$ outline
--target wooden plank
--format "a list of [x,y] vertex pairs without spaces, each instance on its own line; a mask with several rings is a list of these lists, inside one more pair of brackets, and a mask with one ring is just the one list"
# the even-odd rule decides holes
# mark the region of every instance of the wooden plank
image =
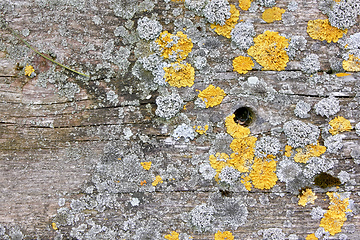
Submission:
[[[276,1],[254,1],[251,11],[240,10],[240,20],[252,22],[256,37],[267,30],[276,32],[290,39],[296,36],[303,36],[308,43],[287,64],[285,71],[261,71],[259,63],[245,75],[233,71],[232,60],[239,55],[246,55],[247,51],[235,48],[230,39],[217,35],[203,16],[186,6],[200,1],[82,1],[44,1],[19,1],[0,3],[0,175],[0,239],[162,239],[173,231],[180,234],[180,239],[213,239],[218,231],[229,231],[237,239],[304,239],[314,232],[319,239],[357,239],[360,234],[359,205],[360,142],[359,130],[354,128],[360,119],[359,102],[360,72],[353,72],[343,77],[337,76],[333,65],[340,64],[350,53],[343,42],[330,43],[313,39],[306,32],[308,20],[328,18],[319,9],[323,5],[317,1],[277,1],[276,6],[287,10],[282,20],[266,24],[261,18],[262,12],[270,7],[260,6],[261,2],[271,3]],[[277,177],[276,185],[268,189],[246,189],[241,180],[249,174],[232,169],[222,181],[215,181],[215,171],[210,165],[209,156],[221,152],[229,155],[234,152],[229,146],[233,139],[227,132],[224,120],[244,105],[254,112],[254,120],[249,127],[258,144],[265,144],[268,150],[276,149]],[[196,68],[194,86],[180,88],[156,84],[150,72],[139,69],[139,59],[154,53],[151,47],[154,41],[141,39],[137,30],[140,18],[146,17],[158,20],[164,30],[174,33],[181,30],[190,37],[194,44],[191,52],[185,61],[196,67],[197,56],[206,58],[206,66],[201,69]],[[286,133],[285,124],[295,120],[314,125],[319,131],[319,145],[330,145],[329,121],[336,116],[342,116],[349,120],[354,129],[339,134],[340,149],[328,147],[324,154],[307,163],[294,163],[295,149],[289,159],[283,155],[290,138]],[[331,205],[327,192],[338,192],[343,199],[349,197],[349,211],[340,233],[328,236],[319,226],[322,216]],[[207,109],[197,94],[211,84],[220,87],[226,94],[221,104]],[[35,48],[74,70],[92,75],[90,79],[79,76],[48,61],[32,51],[3,26],[4,22]],[[322,170],[343,181],[338,187],[321,188],[314,185],[314,179]],[[175,113],[168,118],[159,117],[160,99],[172,94],[181,102],[181,108],[175,109],[175,100],[166,106]],[[316,193],[317,198],[313,204],[299,205],[298,191],[308,186]],[[320,68],[313,73],[303,72],[304,58],[310,54],[316,54],[319,58]],[[181,132],[190,139],[173,137],[177,127],[183,124],[190,128],[208,125],[207,133]],[[316,104],[334,96],[338,102],[328,110],[329,116],[318,114]],[[306,102],[311,108],[306,118],[300,118],[294,111],[300,101]],[[343,38],[348,39],[359,31],[359,17]],[[33,65],[37,77],[31,78],[24,75],[25,65]],[[152,162],[150,170],[144,170],[142,162]],[[297,10],[290,12],[290,4],[297,4]],[[161,176],[162,181],[155,185],[155,176]],[[239,9],[238,1],[228,1]],[[257,145],[256,158],[262,154]],[[310,132],[301,141],[310,140]]]

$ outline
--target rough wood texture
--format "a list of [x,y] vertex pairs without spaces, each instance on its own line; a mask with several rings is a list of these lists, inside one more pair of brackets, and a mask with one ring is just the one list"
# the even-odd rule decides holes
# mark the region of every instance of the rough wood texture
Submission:
[[[334,74],[343,70],[341,64],[350,52],[344,46],[352,34],[359,33],[359,17],[339,43],[329,43],[310,38],[306,31],[308,20],[328,18],[319,10],[327,1],[276,1],[277,7],[286,9],[283,20],[266,24],[260,17],[265,8],[260,3],[275,1],[255,1],[250,11],[241,11],[236,1],[229,1],[240,10],[240,19],[252,22],[257,36],[266,30],[275,31],[290,39],[297,35],[303,37],[308,41],[287,64],[285,71],[260,71],[261,67],[258,63],[254,69],[243,76],[233,71],[232,59],[247,52],[235,48],[230,39],[217,35],[205,18],[181,2],[116,0],[68,1],[59,0],[19,1],[0,2],[0,25],[5,22],[35,48],[67,66],[90,75],[90,79],[82,77],[53,64],[31,51],[4,26],[0,31],[0,239],[162,239],[173,231],[180,233],[180,239],[213,239],[217,231],[230,231],[236,239],[304,239],[313,232],[321,239],[358,239],[360,235],[359,204],[360,144],[359,129],[354,129],[360,120],[359,102],[360,74],[356,72],[340,78]],[[233,139],[226,131],[225,118],[244,106],[251,107],[256,117],[250,126],[251,134],[271,149],[274,141],[279,141],[280,149],[276,149],[277,173],[280,180],[271,189],[246,191],[235,169],[235,175],[218,182],[214,180],[215,172],[209,164],[209,156],[218,152],[233,153],[229,146]],[[186,61],[195,66],[198,56],[206,58],[206,66],[195,69],[195,83],[192,87],[175,88],[168,84],[161,86],[153,81],[154,76],[140,66],[138,60],[153,53],[150,46],[154,41],[141,39],[137,30],[138,20],[146,16],[159,22],[164,30],[174,33],[181,30],[192,39],[194,46]],[[284,124],[293,120],[314,124],[321,132],[319,139],[321,145],[330,140],[329,121],[337,116],[342,116],[350,120],[353,130],[342,133],[334,150],[329,149],[320,157],[306,164],[294,162],[294,153],[288,160],[283,154],[289,137],[284,132]],[[326,211],[330,205],[326,193],[333,191],[350,198],[349,211],[341,232],[330,236],[319,228],[321,216],[317,218],[314,214],[318,206]],[[210,84],[221,87],[227,95],[219,106],[207,108],[197,96],[197,89],[203,90]],[[193,133],[195,138],[177,140],[173,137],[175,129],[182,124],[189,126],[210,126],[206,134]],[[322,189],[314,185],[314,177],[324,170],[342,181],[341,186]],[[156,111],[159,97],[168,97],[173,92],[176,97],[168,106],[173,117],[168,119],[160,117]],[[333,95],[340,102],[330,109],[330,116],[317,115],[315,104]],[[298,192],[305,187],[312,188],[317,197],[314,204],[298,205]],[[310,54],[319,56],[320,67],[313,74],[304,72],[304,58]],[[313,107],[306,118],[299,118],[293,111],[301,100]],[[32,65],[37,73],[33,79],[24,75],[25,65]],[[147,171],[139,163],[152,161],[151,169]],[[152,183],[158,174],[164,181],[153,187]],[[178,99],[186,107],[176,110],[173,106]],[[298,174],[286,168],[286,161],[296,167]],[[288,171],[296,177],[294,181],[283,176]],[[294,11],[289,11],[295,4],[299,7]],[[263,140],[271,136],[270,143]]]

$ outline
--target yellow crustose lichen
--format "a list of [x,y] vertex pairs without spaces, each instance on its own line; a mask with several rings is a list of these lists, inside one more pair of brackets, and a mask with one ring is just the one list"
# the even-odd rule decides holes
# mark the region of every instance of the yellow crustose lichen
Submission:
[[298,204],[302,206],[306,206],[309,202],[310,203],[314,204],[314,202],[317,198],[317,197],[313,191],[311,189],[307,188],[307,189],[302,191],[301,196],[299,196],[299,199]]
[[342,63],[344,70],[353,72],[360,71],[360,58],[355,56],[351,54],[350,55],[348,60],[344,60]]
[[261,34],[254,38],[254,45],[248,49],[248,54],[254,58],[263,68],[262,70],[274,70],[278,71],[285,70],[286,65],[289,60],[289,58],[285,50],[289,44],[289,40],[284,37],[279,35],[278,32],[266,31],[262,34]]
[[159,183],[163,183],[161,176],[157,175],[152,183],[153,186],[157,186]]
[[262,18],[265,22],[270,23],[275,22],[273,21],[278,21],[282,19],[282,14],[285,13],[285,10],[277,7],[273,7],[265,10],[262,15]]
[[188,36],[179,30],[176,35],[171,34],[167,31],[165,31],[160,34],[159,38],[154,41],[159,45],[161,52],[161,56],[165,58],[166,59],[170,58],[171,56],[175,56],[177,61],[179,61],[184,60],[191,51],[193,47],[193,44],[190,38],[186,37]]
[[335,27],[331,26],[328,19],[322,20],[323,19],[319,19],[315,20],[312,20],[308,21],[307,28],[307,32],[311,38],[322,41],[326,40],[329,44],[331,41],[336,43],[339,39],[343,37],[344,36],[342,35],[347,33],[347,29],[343,30],[339,29]]
[[209,85],[209,86],[198,94],[198,97],[202,99],[205,103],[206,104],[206,108],[213,107],[219,105],[222,101],[223,99],[226,95],[224,91],[224,90],[219,87],[216,87],[212,85]]
[[205,127],[199,126],[193,126],[193,127],[197,133],[199,133],[201,135],[206,133],[206,132],[209,128],[209,126],[207,125],[203,126]]
[[26,66],[24,72],[25,70],[25,75],[30,77],[33,72],[35,72],[34,68],[30,65],[28,65]]
[[195,70],[194,69],[189,63],[185,63],[185,64],[178,62],[174,63],[171,63],[171,67],[164,67],[165,75],[164,77],[166,82],[167,82],[172,86],[180,88],[181,87],[191,87],[194,83]]
[[233,61],[233,67],[234,71],[238,72],[240,74],[244,74],[251,70],[254,65],[254,64],[250,57],[240,56],[238,57],[236,57]]
[[331,130],[330,128],[329,131],[332,135],[335,135],[341,132],[347,131],[351,131],[352,127],[349,120],[348,120],[341,116],[337,116],[339,117],[336,117],[332,120],[329,123],[329,125],[331,126]]
[[239,0],[239,6],[242,10],[246,11],[250,8],[251,4],[251,2],[254,0]]
[[326,147],[324,146],[320,146],[320,144],[318,142],[317,145],[313,145],[311,144],[306,146],[305,149],[301,148],[297,148],[296,150],[297,152],[294,157],[294,161],[300,163],[307,163],[308,160],[312,157],[318,157],[322,155],[326,151]]
[[218,34],[223,36],[227,38],[231,38],[231,32],[237,23],[239,18],[239,12],[236,8],[235,5],[230,5],[230,11],[231,15],[229,19],[227,19],[224,25],[215,24],[211,24],[211,28],[214,29],[215,27],[215,32]]
[[179,240],[179,233],[178,233],[174,231],[173,231],[169,234],[164,236],[165,239],[170,240]]
[[341,228],[346,220],[347,220],[346,216],[346,212],[350,212],[352,211],[348,208],[349,204],[349,198],[346,198],[342,200],[341,199],[340,195],[338,193],[330,192],[325,193],[327,194],[330,199],[330,205],[328,208],[327,212],[325,213],[323,218],[322,218],[319,226],[324,228],[324,230],[328,232],[332,235],[334,235],[341,232]]
[[152,162],[142,162],[140,163],[142,167],[146,170],[149,170],[151,167]]
[[260,189],[269,189],[273,187],[276,183],[278,179],[275,172],[276,170],[276,165],[275,156],[269,155],[265,158],[261,158],[255,157],[254,162],[253,166],[252,164],[252,169],[249,175],[255,188]]
[[219,229],[217,233],[215,233],[214,238],[216,240],[234,240],[234,237],[231,232],[227,231],[221,232]]

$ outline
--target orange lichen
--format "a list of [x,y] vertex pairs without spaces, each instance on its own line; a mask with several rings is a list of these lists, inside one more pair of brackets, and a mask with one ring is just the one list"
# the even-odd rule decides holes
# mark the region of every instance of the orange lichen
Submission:
[[273,7],[265,10],[262,15],[262,18],[265,22],[270,23],[275,22],[273,21],[278,21],[282,19],[282,14],[285,13],[285,9],[282,9],[277,7]]
[[212,24],[210,25],[213,30],[215,27],[215,32],[218,34],[223,36],[227,38],[231,38],[231,32],[237,23],[239,18],[239,12],[236,8],[235,5],[230,5],[230,9],[231,17],[226,20],[224,25],[216,24]]
[[163,183],[161,176],[157,175],[152,183],[153,186],[157,186],[159,183]]
[[348,60],[344,60],[342,63],[344,70],[353,72],[360,71],[360,58],[357,57],[351,54],[350,55]]
[[339,117],[336,117],[332,120],[329,123],[329,125],[331,126],[331,130],[330,128],[329,131],[332,135],[335,135],[341,132],[347,131],[351,131],[352,127],[349,120],[348,120],[341,116],[337,116]]
[[318,239],[315,235],[314,233],[310,234],[306,237],[306,240],[318,240]]
[[349,198],[348,198],[341,200],[340,194],[331,192],[326,193],[330,199],[330,205],[328,208],[327,212],[325,213],[323,218],[322,218],[319,226],[324,228],[324,230],[329,232],[331,235],[335,235],[337,233],[341,232],[341,228],[346,220],[347,220],[346,216],[346,212],[350,212],[352,211],[348,208],[349,204]]
[[193,47],[193,44],[190,38],[187,37],[187,35],[180,31],[177,32],[176,35],[171,34],[167,31],[165,31],[160,34],[159,38],[154,41],[159,45],[161,52],[161,56],[165,58],[166,59],[170,58],[172,56],[176,56],[176,60],[179,61],[184,60],[191,51]]
[[326,40],[329,44],[331,41],[336,42],[341,38],[344,36],[342,35],[347,33],[347,29],[343,30],[339,29],[335,27],[331,26],[328,19],[322,20],[323,19],[318,19],[316,20],[312,20],[308,21],[307,28],[307,32],[311,38],[322,41]]
[[254,186],[254,188],[261,189],[269,189],[273,187],[276,183],[278,179],[275,172],[276,170],[276,164],[275,157],[271,155],[269,155],[265,158],[261,158],[255,157],[251,172],[250,173],[250,177]]
[[25,75],[30,77],[33,72],[35,72],[34,68],[30,65],[27,65],[25,68],[24,73],[25,71]]
[[203,126],[205,127],[199,126],[195,126],[193,127],[197,133],[202,134],[200,135],[205,134],[209,127],[208,125]]
[[221,232],[219,229],[217,233],[215,233],[215,240],[234,240],[234,237],[231,232],[227,231]]
[[[336,77],[342,77],[349,76],[352,74],[346,73],[338,73],[334,75],[338,76]],[[360,63],[359,66],[360,68]]]
[[239,0],[239,6],[242,10],[246,11],[250,8],[251,4],[251,2],[254,0]]
[[318,142],[317,145],[315,145],[311,144],[306,146],[305,149],[301,148],[297,148],[296,150],[297,152],[294,157],[294,161],[300,163],[307,163],[308,160],[312,157],[318,157],[322,155],[326,151],[326,147],[324,146],[320,146],[320,144]]
[[219,87],[216,87],[212,85],[209,85],[207,88],[202,91],[199,92],[198,97],[202,99],[205,103],[206,104],[206,108],[211,107],[213,107],[219,105],[222,101],[223,99],[226,95],[224,91],[224,90]]
[[169,234],[164,236],[166,237],[163,238],[170,240],[179,240],[179,233],[178,233],[174,231],[173,231]]
[[307,188],[307,189],[302,191],[301,196],[299,196],[299,198],[298,205],[305,206],[309,203],[315,204],[314,203],[314,202],[317,198],[317,197],[313,191],[311,189]]
[[286,145],[285,147],[285,151],[284,155],[287,157],[291,157],[292,151],[292,147],[290,145]]
[[146,185],[147,181],[145,180],[141,181],[140,184],[141,186]]
[[191,87],[194,83],[195,70],[194,69],[189,63],[182,64],[182,63],[177,62],[175,63],[171,63],[171,67],[164,67],[165,75],[164,77],[166,82],[167,82],[172,86],[180,88],[180,87],[184,87],[188,86]]
[[263,70],[273,70],[280,71],[285,69],[286,65],[289,60],[289,58],[285,50],[289,44],[289,40],[284,37],[279,35],[278,32],[266,31],[262,34],[261,34],[254,38],[254,45],[248,49],[248,54],[254,58],[262,67],[263,65]]
[[240,138],[247,137],[250,133],[250,129],[246,127],[244,127],[239,124],[235,123],[234,118],[235,118],[235,114],[232,114],[225,119],[225,124],[227,131],[227,133],[231,135],[234,138]]
[[254,64],[250,57],[240,56],[238,57],[236,57],[233,61],[233,67],[234,71],[235,71],[241,74],[244,74],[251,70],[254,65]]
[[58,230],[58,229],[55,222],[52,223],[52,227],[54,230]]
[[151,167],[152,162],[142,162],[140,163],[142,167],[146,170],[149,170]]

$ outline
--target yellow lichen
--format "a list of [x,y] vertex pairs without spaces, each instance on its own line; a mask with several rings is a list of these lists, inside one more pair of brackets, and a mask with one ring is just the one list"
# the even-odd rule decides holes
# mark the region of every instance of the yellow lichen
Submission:
[[322,20],[323,19],[318,19],[316,20],[312,20],[308,21],[307,28],[307,32],[311,38],[322,41],[326,40],[329,44],[331,41],[336,42],[341,38],[344,36],[342,35],[347,33],[347,29],[343,30],[339,29],[335,27],[331,26],[328,19]]
[[[336,77],[342,77],[349,76],[352,74],[346,73],[338,73],[334,75],[338,76]],[[359,65],[359,70],[360,68],[360,63]],[[359,58],[359,60],[360,60],[360,59]]]
[[209,85],[209,86],[198,94],[198,97],[202,99],[205,103],[206,104],[206,108],[211,107],[212,107],[219,105],[221,103],[223,99],[226,95],[223,89],[219,88],[221,87],[216,87],[212,85]]
[[326,193],[330,199],[330,205],[328,208],[327,212],[325,213],[323,218],[322,218],[319,226],[324,228],[324,230],[328,232],[332,235],[334,235],[337,233],[341,232],[341,228],[346,220],[347,220],[346,216],[346,212],[350,212],[352,211],[348,208],[349,204],[349,198],[348,198],[341,200],[340,194],[331,192]]
[[234,240],[234,237],[231,232],[227,231],[221,232],[219,229],[217,233],[215,233],[215,240]]
[[250,176],[246,175],[248,176],[241,176],[242,180],[241,179],[241,183],[243,183],[245,187],[248,191],[252,191],[251,190],[252,185],[250,181],[251,180]]
[[331,126],[331,130],[330,128],[329,131],[332,135],[335,135],[341,132],[347,131],[351,131],[352,127],[349,120],[348,120],[341,116],[337,116],[339,117],[336,117],[332,120],[329,123],[329,125]]
[[195,72],[193,67],[188,63],[183,64],[178,62],[174,63],[171,63],[171,67],[164,67],[165,75],[164,77],[166,82],[167,82],[172,86],[180,88],[181,87],[186,87],[186,86],[190,87],[194,84],[194,80]]
[[235,118],[235,114],[232,114],[225,119],[225,124],[227,131],[227,133],[231,135],[234,138],[240,138],[247,137],[250,133],[250,129],[246,127],[244,127],[239,124],[235,123],[234,118]]
[[261,158],[255,157],[251,172],[250,173],[250,177],[254,186],[254,188],[261,189],[269,189],[273,187],[276,183],[278,179],[275,172],[276,170],[276,161],[272,159],[276,158],[275,157],[271,155],[269,155],[265,158]]
[[202,134],[200,135],[205,134],[209,127],[208,125],[203,126],[205,127],[199,126],[195,126],[193,127],[197,133]]
[[344,60],[342,63],[344,70],[353,72],[360,71],[360,58],[357,57],[351,54],[350,55],[348,60]]
[[285,10],[277,7],[273,7],[265,10],[262,15],[262,18],[265,22],[270,23],[275,22],[273,21],[278,21],[282,19],[282,14],[285,13]]
[[291,157],[292,151],[292,147],[290,145],[286,145],[285,147],[285,151],[284,155],[287,157]]
[[161,52],[161,56],[165,58],[166,59],[170,58],[171,56],[175,56],[177,61],[179,61],[184,60],[191,51],[193,46],[191,39],[187,37],[187,35],[180,31],[179,30],[175,36],[167,31],[165,31],[160,34],[159,38],[154,41],[159,45]]
[[235,5],[230,5],[230,12],[231,14],[230,18],[227,19],[224,25],[216,24],[212,24],[210,25],[213,30],[215,27],[215,32],[218,34],[223,36],[227,38],[231,38],[231,32],[237,23],[239,18],[239,12],[236,8]]
[[306,240],[318,240],[318,239],[315,235],[314,233],[310,234],[306,237]]
[[262,67],[263,65],[263,70],[273,70],[280,71],[285,69],[286,65],[289,60],[289,58],[285,50],[289,44],[289,40],[284,37],[279,35],[278,32],[266,31],[262,34],[261,34],[254,38],[254,45],[248,49],[248,54],[254,58]]
[[324,146],[320,146],[320,144],[318,142],[317,145],[313,145],[311,144],[306,146],[305,149],[301,148],[297,148],[296,150],[297,152],[294,157],[294,161],[296,162],[303,163],[307,163],[308,160],[312,157],[318,157],[322,155],[326,151],[326,147]]
[[30,65],[28,65],[26,66],[24,72],[25,70],[25,75],[30,77],[33,72],[35,72],[34,68]]
[[163,183],[161,176],[157,175],[152,183],[153,186],[157,186],[159,183]]
[[317,198],[317,197],[313,191],[311,189],[307,188],[307,189],[302,191],[301,196],[299,196],[299,198],[298,205],[305,206],[309,203],[315,204],[314,203],[314,202]]
[[58,229],[55,222],[52,223],[52,227],[54,230],[58,230]]
[[179,240],[179,233],[178,233],[174,231],[173,231],[169,234],[164,236],[166,237],[163,238],[170,240]]
[[250,8],[251,4],[251,2],[254,0],[239,0],[239,6],[242,10],[246,11]]
[[251,70],[254,65],[254,64],[250,57],[240,56],[238,57],[236,57],[233,61],[233,67],[234,71],[235,71],[241,74],[244,74]]
[[228,155],[225,153],[219,153],[219,152],[214,155],[210,155],[209,158],[210,164],[213,169],[215,169],[218,174],[217,175],[219,174],[224,167],[228,165],[227,162],[229,159],[229,155]]
[[149,162],[142,162],[140,163],[142,167],[146,170],[149,170],[151,167],[152,162],[151,161]]

